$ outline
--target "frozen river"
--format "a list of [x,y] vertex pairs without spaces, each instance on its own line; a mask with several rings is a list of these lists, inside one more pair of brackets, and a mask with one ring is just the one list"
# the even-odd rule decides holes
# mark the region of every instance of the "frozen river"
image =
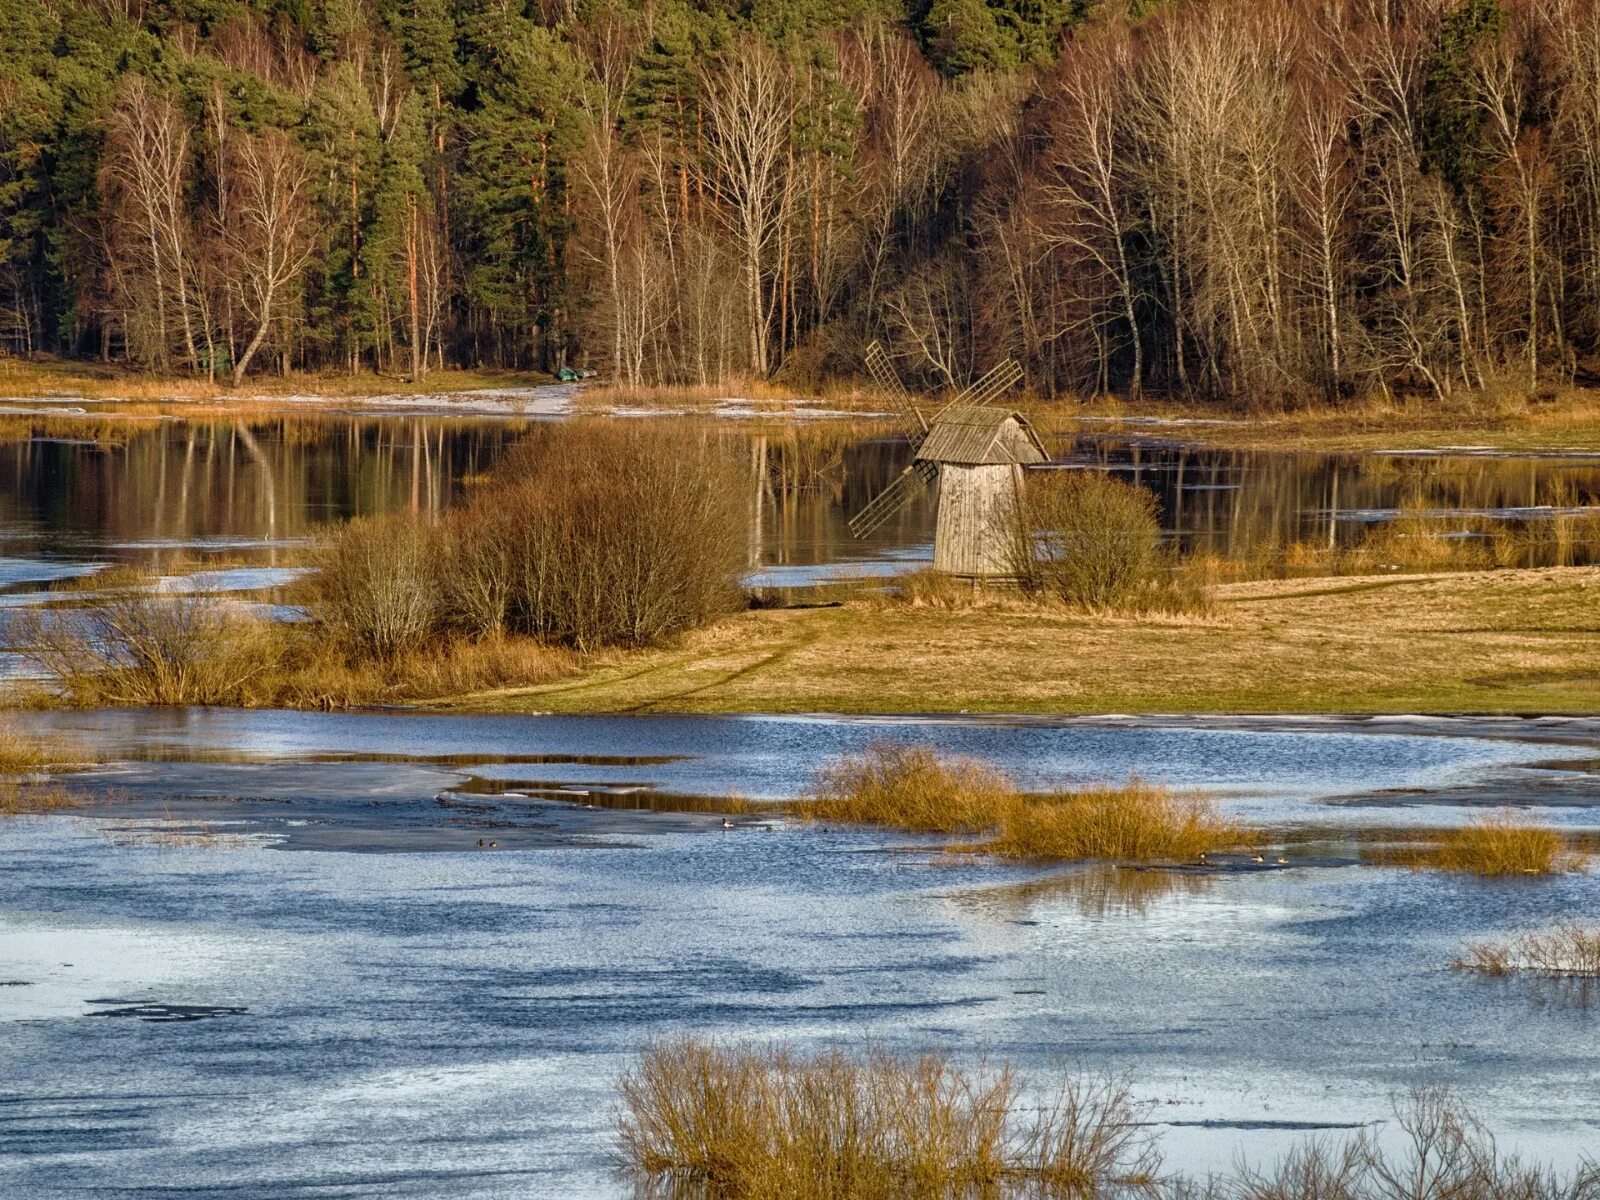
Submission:
[[[612,1166],[613,1080],[651,1038],[682,1032],[816,1044],[838,1040],[1004,1056],[1036,1069],[1063,1062],[1127,1073],[1176,1169],[1204,1171],[1274,1154],[1307,1131],[1337,1132],[1383,1120],[1391,1093],[1422,1081],[1453,1086],[1507,1144],[1565,1164],[1600,1142],[1600,1037],[1594,1009],[1531,985],[1484,983],[1445,969],[1466,939],[1600,911],[1593,874],[1501,883],[1355,864],[1354,835],[1371,825],[1442,824],[1511,793],[1569,828],[1600,828],[1592,771],[1600,725],[1582,721],[1087,721],[582,718],[102,712],[27,717],[95,747],[108,763],[72,784],[113,798],[103,807],[0,824],[0,1196],[601,1197],[631,1194]],[[885,735],[991,757],[1031,785],[1142,775],[1215,793],[1225,807],[1295,842],[1288,869],[1211,875],[1085,870],[1055,873],[947,859],[925,843],[762,818],[647,811],[656,794],[791,797],[826,756]]]

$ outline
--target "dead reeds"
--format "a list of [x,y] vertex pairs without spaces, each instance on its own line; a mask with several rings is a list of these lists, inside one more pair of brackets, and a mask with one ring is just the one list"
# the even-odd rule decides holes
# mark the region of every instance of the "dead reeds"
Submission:
[[1120,786],[1101,786],[1019,798],[1005,809],[997,834],[987,848],[1003,857],[1038,861],[1191,862],[1209,851],[1249,840],[1243,827],[1220,816],[1213,801],[1201,796],[1183,794],[1135,778]]
[[1581,856],[1568,848],[1566,841],[1559,831],[1535,824],[1513,813],[1495,813],[1444,834],[1439,845],[1424,855],[1425,863],[1442,869],[1488,876],[1545,875],[1567,870],[1581,864]]
[[1565,1174],[1501,1153],[1486,1128],[1442,1088],[1418,1088],[1394,1101],[1390,1137],[1363,1130],[1341,1139],[1310,1138],[1267,1167],[1241,1165],[1235,1175],[1196,1180],[1164,1172],[1160,1150],[1128,1085],[1112,1077],[1059,1074],[1038,1088],[1007,1064],[962,1069],[940,1053],[898,1058],[873,1048],[856,1054],[836,1047],[804,1055],[783,1049],[683,1038],[650,1046],[620,1082],[619,1144],[624,1168],[653,1195],[752,1200],[1105,1200],[1136,1196],[1167,1200],[1589,1200],[1600,1191],[1600,1165],[1590,1161]]
[[798,811],[807,818],[878,826],[910,832],[984,835],[985,839],[960,847],[1013,859],[1046,862],[1097,860],[1112,862],[1192,861],[1206,851],[1248,841],[1248,831],[1219,815],[1214,802],[1133,778],[1126,783],[1036,794],[1020,792],[1010,778],[990,764],[976,759],[941,755],[928,747],[877,741],[860,752],[844,754],[820,769],[809,793],[798,802]]
[[1098,1195],[1102,1189],[1153,1177],[1156,1165],[1128,1088],[1114,1079],[1064,1080],[1041,1106],[1024,1108],[1022,1080],[1009,1067],[961,1069],[940,1053],[901,1058],[875,1048],[856,1055],[836,1047],[802,1055],[781,1049],[684,1038],[652,1045],[619,1084],[623,1107],[618,1128],[624,1161],[636,1175],[744,1200],[849,1200],[996,1195],[1004,1184],[1028,1181],[1048,1195]]
[[12,782],[0,782],[0,818],[8,818],[26,815],[41,815],[79,807],[83,804],[83,798],[63,789],[52,787],[25,786]]
[[1017,791],[1013,780],[993,766],[978,759],[942,755],[931,748],[881,740],[856,753],[842,755],[818,770],[810,792],[798,804],[799,812],[813,819],[873,825],[915,832],[952,833],[981,833],[994,829]]
[[14,721],[0,719],[0,777],[32,775],[79,766],[89,761],[87,752],[81,747],[72,745],[59,737],[41,737],[23,732]]
[[1600,928],[1586,928],[1574,922],[1549,930],[1528,932],[1509,939],[1471,942],[1462,955],[1452,960],[1451,968],[1497,978],[1505,978],[1520,974],[1559,979],[1600,979]]

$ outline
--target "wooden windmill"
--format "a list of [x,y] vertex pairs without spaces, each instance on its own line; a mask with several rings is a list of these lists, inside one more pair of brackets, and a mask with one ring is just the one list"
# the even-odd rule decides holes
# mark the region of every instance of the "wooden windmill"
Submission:
[[913,447],[913,462],[849,521],[851,532],[860,539],[877,529],[931,484],[937,485],[937,510],[934,555],[934,569],[959,577],[994,578],[1014,575],[1011,559],[1012,520],[1026,465],[1049,462],[1049,456],[1032,427],[1020,413],[990,404],[1023,377],[1014,359],[1000,364],[927,418],[905,390],[881,345],[875,341],[868,349],[865,361],[874,379],[893,404]]

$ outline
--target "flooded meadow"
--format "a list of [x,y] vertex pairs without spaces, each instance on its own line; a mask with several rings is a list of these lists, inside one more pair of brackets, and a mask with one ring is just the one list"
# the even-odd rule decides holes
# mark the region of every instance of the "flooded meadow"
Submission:
[[[76,749],[83,765],[56,778],[75,806],[0,821],[0,1196],[631,1197],[637,1186],[618,1171],[616,1080],[654,1040],[683,1034],[811,1048],[862,1045],[1120,1075],[1173,1172],[1199,1176],[1274,1159],[1304,1137],[1392,1136],[1392,1098],[1420,1085],[1449,1087],[1507,1149],[1566,1169],[1600,1146],[1600,1008],[1578,982],[1477,978],[1449,968],[1469,942],[1600,917],[1600,883],[1591,869],[1501,880],[1400,865],[1372,853],[1510,806],[1586,846],[1600,846],[1600,719],[1538,717],[1377,717],[467,716],[412,713],[108,709],[14,713],[4,729]],[[402,412],[139,423],[115,441],[48,435],[0,444],[0,613],[69,604],[107,570],[136,566],[166,586],[280,602],[321,528],[349,517],[408,508],[437,514],[462,501],[526,426],[521,416],[469,419]],[[1473,522],[1553,520],[1600,497],[1600,460],[1556,456],[1272,454],[1187,447],[1158,429],[1060,431],[1049,442],[1059,469],[1106,469],[1156,492],[1167,536],[1189,554],[1239,555],[1265,545],[1341,543],[1408,511]],[[984,759],[1032,791],[1140,778],[1206,796],[1260,840],[1240,853],[1167,866],[1031,865],[962,852],[959,840],[799,820],[792,806],[826,763],[886,739]],[[932,505],[914,503],[865,543],[851,539],[846,519],[907,465],[908,448],[876,427],[824,420],[800,429],[743,420],[705,423],[748,461],[749,583],[777,590],[845,577],[871,582],[929,561]],[[1563,552],[1584,563],[1600,549],[1580,542]]]

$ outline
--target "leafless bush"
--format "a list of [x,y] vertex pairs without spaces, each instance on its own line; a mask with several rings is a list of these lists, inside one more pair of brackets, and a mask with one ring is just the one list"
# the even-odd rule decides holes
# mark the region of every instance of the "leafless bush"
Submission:
[[389,657],[417,645],[436,628],[442,613],[439,581],[434,567],[433,536],[427,526],[406,513],[353,520],[334,534],[322,551],[320,566],[313,579],[314,611],[351,655]]
[[1078,608],[1100,611],[1141,607],[1164,578],[1166,565],[1156,513],[1156,499],[1146,490],[1091,471],[1035,474],[1015,508],[1013,543],[1014,572],[1027,588]]
[[1574,922],[1550,930],[1529,932],[1508,940],[1470,942],[1464,955],[1453,960],[1451,964],[1454,969],[1498,977],[1507,977],[1519,973],[1556,978],[1600,979],[1600,928],[1586,928]]
[[511,454],[498,475],[503,484],[480,499],[464,517],[460,533],[462,553],[479,559],[470,569],[488,611],[504,595],[506,627],[583,650],[605,645],[637,646],[659,643],[733,610],[739,604],[745,522],[736,470],[713,443],[694,432],[633,425],[592,425],[548,430],[530,439]]
[[133,589],[117,589],[86,598],[78,609],[25,615],[13,628],[13,639],[26,648],[24,653],[57,680],[73,702],[88,704],[181,705],[239,703],[252,682],[277,668],[281,645],[260,622],[245,615],[232,603],[206,593],[174,596]]

